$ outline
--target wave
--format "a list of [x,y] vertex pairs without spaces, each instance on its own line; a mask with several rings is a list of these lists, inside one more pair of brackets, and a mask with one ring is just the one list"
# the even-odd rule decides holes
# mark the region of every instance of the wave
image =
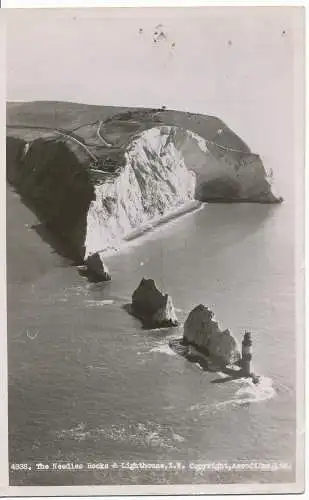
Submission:
[[102,307],[107,305],[111,305],[115,303],[116,302],[112,299],[103,299],[99,300],[86,300],[85,303],[86,307]]
[[251,379],[240,379],[239,383],[243,382],[243,386],[239,388],[235,395],[236,399],[241,401],[244,400],[247,402],[259,402],[268,400],[274,398],[276,394],[276,390],[273,386],[273,381],[271,378],[262,376],[258,384],[254,384]]
[[167,343],[164,343],[151,349],[150,352],[159,352],[159,353],[168,355],[172,356],[176,356],[176,352],[171,349]]
[[84,421],[71,428],[55,432],[56,438],[60,440],[68,439],[72,439],[79,442],[83,441],[96,440],[101,439],[127,443],[139,447],[146,448],[177,449],[177,444],[185,442],[185,437],[175,431],[171,425],[161,425],[153,421],[148,420],[144,422],[140,422],[117,424],[113,424],[109,426],[90,428]]
[[[147,224],[136,230],[132,231],[128,236],[124,237],[119,244],[119,247],[108,247],[107,249],[100,252],[104,258],[110,257],[129,252],[133,249],[143,244],[147,241],[156,236],[156,232],[164,226],[165,229],[169,228],[174,224],[184,220],[183,219],[204,208],[205,204],[198,202],[192,202],[178,210],[174,210],[158,220]],[[142,268],[145,264],[145,262],[141,262],[140,265]]]
[[161,225],[166,224],[178,218],[188,214],[202,208],[203,204],[197,201],[192,201],[187,203],[179,208],[170,210],[164,215],[160,217],[155,218],[148,222],[144,225],[140,226],[138,229],[134,230],[124,237],[124,241],[131,241],[150,231],[152,231]]
[[276,391],[273,386],[273,382],[271,378],[261,376],[259,383],[255,385],[250,379],[244,378],[236,379],[232,382],[242,385],[235,393],[234,397],[224,401],[207,404],[202,403],[190,406],[189,411],[198,411],[200,416],[217,411],[226,409],[230,407],[237,407],[246,406],[251,403],[260,403],[272,399],[276,396]]

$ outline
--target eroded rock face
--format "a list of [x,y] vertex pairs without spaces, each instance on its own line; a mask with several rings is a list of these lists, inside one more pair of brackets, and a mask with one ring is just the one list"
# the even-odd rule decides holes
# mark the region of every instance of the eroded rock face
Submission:
[[[283,201],[273,195],[268,174],[259,155],[251,153],[250,148],[218,118],[168,110],[148,109],[97,108],[84,106],[80,108],[67,103],[24,103],[17,108],[8,103],[7,154],[7,178],[52,235],[65,247],[65,252],[77,263],[82,263],[87,255],[104,250],[120,249],[129,235],[143,227],[151,227],[154,222],[176,210],[185,208],[194,201],[219,203],[246,202],[273,203]],[[104,137],[100,135],[99,124],[104,121]],[[75,120],[82,125],[72,131],[72,124]],[[98,121],[93,123],[95,114]]]
[[132,303],[131,310],[132,314],[142,320],[145,326],[152,327],[159,327],[178,326],[178,321],[175,312],[171,297],[167,294],[163,294],[156,286],[154,279],[147,279],[143,278],[138,287],[134,292],[132,296]]
[[183,343],[185,344],[191,344],[196,347],[199,351],[213,359],[220,364],[225,365],[233,364],[239,362],[241,357],[239,347],[236,340],[228,329],[221,331],[216,321],[214,321],[214,313],[201,303],[190,312],[185,322],[184,326]]
[[103,259],[99,252],[97,252],[88,256],[86,260],[87,270],[88,277],[93,281],[111,281],[111,276],[107,267],[103,260]]
[[[151,227],[162,218],[168,217],[171,212],[186,209],[193,201],[219,203],[249,202],[274,203],[283,201],[272,193],[271,177],[267,172],[259,155],[253,154],[247,145],[218,118],[211,116],[159,109],[133,109],[78,106],[71,103],[34,102],[21,104],[7,103],[7,178],[51,235],[50,244],[57,239],[57,247],[63,247],[63,253],[80,265],[90,253],[118,250],[125,245],[128,237],[142,228]],[[72,124],[75,120],[81,126],[72,130]],[[100,125],[104,121],[104,132],[101,136]]]

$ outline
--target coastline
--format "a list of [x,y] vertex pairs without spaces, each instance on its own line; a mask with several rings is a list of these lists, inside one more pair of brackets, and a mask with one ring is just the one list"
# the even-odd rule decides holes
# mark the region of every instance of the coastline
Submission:
[[138,245],[141,245],[148,238],[161,226],[165,226],[178,221],[189,215],[202,209],[207,203],[193,200],[183,205],[171,210],[161,217],[155,218],[147,222],[138,228],[128,233],[123,238],[119,247],[117,248],[108,248],[108,249],[99,251],[102,255],[103,258],[112,257],[120,254]]

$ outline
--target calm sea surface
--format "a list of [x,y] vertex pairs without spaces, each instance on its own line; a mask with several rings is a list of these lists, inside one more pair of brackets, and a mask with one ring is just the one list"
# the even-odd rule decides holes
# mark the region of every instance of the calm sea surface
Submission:
[[[32,470],[11,473],[11,484],[57,485],[84,484],[129,484],[290,482],[294,480],[295,438],[295,308],[293,203],[288,198],[283,205],[208,205],[159,229],[126,252],[108,259],[113,281],[103,284],[90,284],[31,229],[36,217],[21,203],[18,196],[9,189],[7,194],[8,300],[8,350],[10,455],[11,463],[28,463]],[[220,325],[231,330],[240,341],[245,328],[252,331],[255,371],[263,376],[260,387],[256,387],[245,381],[220,382],[220,374],[206,372],[172,352],[168,346],[168,339],[182,336],[182,327],[158,331],[147,331],[123,309],[143,276],[155,278],[158,286],[171,295],[179,318],[182,323],[191,309],[200,302],[212,308]],[[195,471],[189,466],[219,461],[231,463],[250,462],[285,462],[292,466],[291,470],[280,469],[274,472],[246,471]],[[158,471],[121,468],[134,462],[173,464],[180,463],[181,469]],[[48,464],[84,464],[84,471],[36,471],[35,463]],[[88,470],[86,464],[118,463],[119,469]]]

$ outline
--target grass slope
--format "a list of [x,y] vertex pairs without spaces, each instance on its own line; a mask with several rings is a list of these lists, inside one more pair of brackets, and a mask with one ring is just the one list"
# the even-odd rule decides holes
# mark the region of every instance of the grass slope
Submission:
[[207,140],[212,141],[221,146],[246,152],[250,151],[247,145],[235,134],[217,117],[199,114],[163,109],[117,107],[90,105],[66,102],[46,101],[35,101],[22,103],[7,103],[7,125],[18,125],[39,126],[62,129],[72,132],[82,138],[86,142],[94,140],[103,149],[103,141],[98,142],[96,133],[100,120],[102,123],[101,130],[104,138],[117,146],[124,146],[136,133],[159,124],[172,125],[191,130]]

